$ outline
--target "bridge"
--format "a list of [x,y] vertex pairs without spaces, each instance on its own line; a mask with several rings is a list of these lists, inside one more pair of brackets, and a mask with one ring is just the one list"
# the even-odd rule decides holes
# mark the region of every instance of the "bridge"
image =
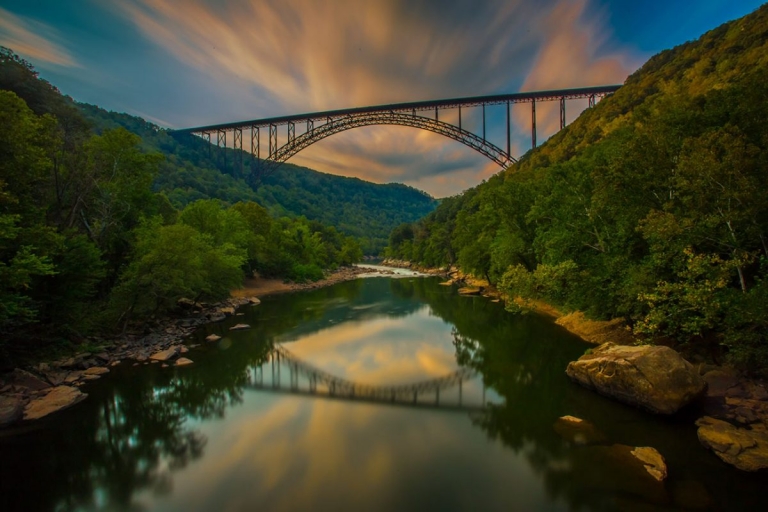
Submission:
[[[276,345],[269,354],[267,363],[251,369],[249,376],[249,387],[256,390],[324,398],[426,408],[437,408],[455,410],[472,410],[481,409],[485,404],[485,388],[483,384],[481,404],[465,404],[463,393],[463,383],[478,376],[474,369],[462,368],[441,377],[407,384],[377,386],[358,383],[333,375],[308,364],[280,345]],[[458,387],[458,402],[440,402],[441,391]],[[281,378],[281,370],[285,366],[289,373],[287,386]],[[271,377],[265,380],[265,368],[271,368]],[[300,385],[300,376],[304,376],[304,383]]]
[[[377,125],[395,125],[412,127],[433,132],[460,142],[487,157],[504,169],[518,160],[511,153],[511,105],[519,103],[531,103],[531,140],[533,149],[537,144],[536,111],[537,102],[560,101],[560,130],[566,126],[566,100],[587,99],[589,107],[594,107],[598,100],[618,90],[620,85],[604,86],[426,101],[362,107],[235,122],[177,130],[176,133],[197,135],[210,144],[228,148],[228,135],[242,171],[244,163],[243,158],[247,153],[255,164],[251,166],[252,178],[257,181],[274,171],[284,162],[305,148],[336,133],[359,127]],[[501,106],[506,109],[506,148],[504,149],[489,141],[487,136],[486,107]],[[468,130],[461,116],[470,108],[481,109],[483,118],[477,133]],[[439,118],[442,111],[444,120],[447,109],[458,113],[458,122],[453,124]],[[268,136],[267,152],[262,160],[262,129]],[[279,143],[280,127],[285,127],[284,145]]]

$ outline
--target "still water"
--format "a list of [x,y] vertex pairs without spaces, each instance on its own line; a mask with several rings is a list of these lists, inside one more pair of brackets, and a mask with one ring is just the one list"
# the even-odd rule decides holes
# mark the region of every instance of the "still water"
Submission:
[[[196,363],[183,368],[122,364],[104,378],[83,388],[90,396],[85,402],[22,429],[0,433],[0,510],[142,510],[155,511],[426,510],[585,511],[636,510],[768,510],[765,475],[748,475],[732,469],[699,446],[690,417],[658,418],[612,402],[570,383],[563,370],[588,347],[547,319],[532,315],[510,315],[501,305],[479,297],[461,297],[434,278],[401,278],[365,278],[314,291],[268,297],[260,305],[241,308],[243,315],[203,328],[188,344],[201,344],[186,355]],[[462,370],[477,372],[459,385],[420,388],[414,404],[412,392],[395,397],[396,403],[329,395],[329,385],[321,382],[310,388],[313,375],[386,391],[395,385],[433,381]],[[628,468],[609,448],[614,444],[656,447],[668,461],[669,479],[659,485]],[[569,414],[592,421],[606,437],[602,446],[577,446],[558,435],[552,427],[558,417]],[[229,331],[229,326],[243,322],[253,326],[249,331]],[[275,357],[273,346],[285,347],[291,359]],[[210,332],[224,336],[217,344],[202,341]]]

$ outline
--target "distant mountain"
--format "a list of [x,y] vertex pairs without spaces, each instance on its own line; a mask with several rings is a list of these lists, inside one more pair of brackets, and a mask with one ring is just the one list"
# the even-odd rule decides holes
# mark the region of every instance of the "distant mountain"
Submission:
[[356,178],[340,177],[285,163],[255,189],[248,184],[245,175],[251,162],[250,156],[244,154],[244,170],[240,169],[238,152],[213,146],[194,136],[173,133],[135,116],[110,112],[93,105],[79,104],[79,108],[86,118],[91,121],[99,132],[111,128],[122,127],[140,136],[148,150],[161,152],[167,158],[161,167],[161,173],[155,184],[157,190],[165,192],[175,206],[180,207],[197,199],[216,198],[232,203],[245,200],[257,201],[275,216],[301,216],[337,227],[340,231],[361,238],[366,254],[377,254],[386,244],[389,233],[395,226],[421,218],[434,210],[438,202],[426,193],[402,184],[376,184]]

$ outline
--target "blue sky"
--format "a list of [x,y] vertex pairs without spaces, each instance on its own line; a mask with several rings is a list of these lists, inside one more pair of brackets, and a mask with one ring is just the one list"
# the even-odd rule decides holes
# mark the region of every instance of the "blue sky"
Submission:
[[[46,79],[77,100],[140,116],[171,128],[382,103],[619,83],[656,52],[698,37],[707,30],[754,11],[762,2],[746,0],[649,0],[642,2],[595,0],[488,0],[483,2],[423,0],[1,0],[0,5],[0,45],[8,46],[32,62]],[[456,193],[499,171],[494,165],[464,146],[433,134],[402,127],[368,127],[338,134],[303,151],[291,161],[319,170],[381,182],[402,181],[439,197]],[[514,139],[517,155],[528,150],[530,114],[523,106],[514,111]],[[554,104],[539,110],[539,141],[552,134],[559,126]],[[570,120],[583,105],[568,105]],[[489,136],[503,136],[500,124]]]

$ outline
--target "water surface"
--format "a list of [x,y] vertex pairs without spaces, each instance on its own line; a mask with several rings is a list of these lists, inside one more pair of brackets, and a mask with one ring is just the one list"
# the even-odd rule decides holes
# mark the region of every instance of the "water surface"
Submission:
[[[544,317],[508,314],[501,305],[479,297],[461,297],[434,279],[402,276],[398,279],[378,278],[361,279],[314,291],[268,297],[258,306],[241,308],[242,315],[204,328],[188,342],[202,344],[186,355],[196,363],[183,368],[122,364],[105,378],[83,387],[90,397],[77,406],[0,437],[0,510],[156,510],[160,511],[339,510],[507,510],[533,511],[684,510],[767,510],[764,475],[747,475],[728,467],[699,445],[690,417],[659,418],[607,400],[570,383],[563,373],[567,364],[588,347]],[[290,363],[269,355],[277,343],[303,365],[360,385],[389,386],[437,379],[465,367],[477,371],[477,376],[447,390],[420,393],[415,403],[396,404],[328,397],[322,385],[311,395],[306,373],[293,380]],[[607,446],[617,444],[656,447],[668,461],[670,476],[664,485],[654,485],[623,468]],[[606,436],[606,446],[575,446],[559,436],[552,427],[558,417],[568,414],[591,420]],[[231,324],[249,322],[251,331],[228,331]],[[205,343],[202,338],[214,332],[224,336],[218,343]]]

